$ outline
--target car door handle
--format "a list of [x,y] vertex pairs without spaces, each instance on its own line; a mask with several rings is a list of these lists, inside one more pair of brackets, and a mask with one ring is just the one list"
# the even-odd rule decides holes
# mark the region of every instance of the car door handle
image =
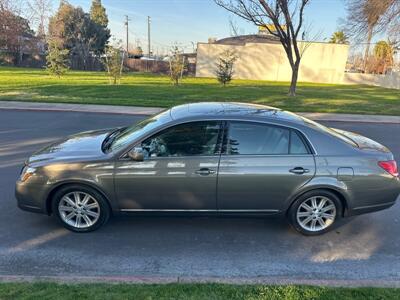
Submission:
[[300,174],[308,173],[309,171],[309,169],[306,169],[302,167],[296,167],[294,168],[289,170],[289,172],[296,174],[302,175]]
[[212,170],[208,168],[202,168],[200,169],[195,171],[196,174],[204,176],[208,175],[213,174],[217,171],[213,170]]

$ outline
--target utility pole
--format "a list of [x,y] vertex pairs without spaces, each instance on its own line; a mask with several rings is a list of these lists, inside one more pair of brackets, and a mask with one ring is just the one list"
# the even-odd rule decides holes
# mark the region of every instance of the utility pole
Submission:
[[148,16],[148,56],[150,59],[151,55],[151,18],[152,17]]
[[126,34],[126,51],[129,57],[129,23],[130,19],[127,14],[126,16],[125,14],[125,18]]

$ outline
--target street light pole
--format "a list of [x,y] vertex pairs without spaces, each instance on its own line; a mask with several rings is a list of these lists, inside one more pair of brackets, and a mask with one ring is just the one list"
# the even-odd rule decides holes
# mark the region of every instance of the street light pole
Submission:
[[152,17],[148,16],[148,56],[150,59],[151,55],[151,18]]
[[129,22],[130,20],[127,14],[125,17],[126,34],[126,51],[129,57]]

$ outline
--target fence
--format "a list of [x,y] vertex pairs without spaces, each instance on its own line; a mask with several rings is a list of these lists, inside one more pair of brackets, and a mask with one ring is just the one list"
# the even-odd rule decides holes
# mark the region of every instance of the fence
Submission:
[[[129,58],[130,59],[125,59],[124,65],[129,71],[136,72],[147,72],[159,74],[165,74],[165,75],[169,74],[170,69],[170,65],[168,61],[152,60],[145,60]],[[184,73],[185,76],[194,76],[196,71],[196,63],[187,63]]]
[[145,60],[129,58],[130,59],[125,59],[124,65],[129,71],[138,72],[148,72],[162,74],[168,74],[169,70],[169,62],[163,61],[149,60]]
[[79,56],[71,56],[69,60],[69,67],[74,70],[79,70],[98,71],[102,71],[105,69],[103,63],[100,58],[92,56],[88,57],[85,63]]

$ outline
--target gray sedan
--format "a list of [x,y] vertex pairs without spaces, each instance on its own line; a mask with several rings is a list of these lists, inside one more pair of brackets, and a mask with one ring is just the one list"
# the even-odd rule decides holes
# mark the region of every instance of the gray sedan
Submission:
[[16,198],[21,209],[55,216],[66,228],[78,232],[86,232],[94,230],[105,224],[111,215],[123,213],[154,215],[205,215],[252,216],[285,215],[296,230],[307,235],[321,234],[331,229],[339,218],[386,209],[394,205],[400,189],[397,167],[392,154],[385,146],[358,134],[326,127],[295,114],[272,107],[238,103],[198,103],[178,106],[155,115],[133,126],[80,133],[58,141],[32,155],[27,161],[16,184]]

